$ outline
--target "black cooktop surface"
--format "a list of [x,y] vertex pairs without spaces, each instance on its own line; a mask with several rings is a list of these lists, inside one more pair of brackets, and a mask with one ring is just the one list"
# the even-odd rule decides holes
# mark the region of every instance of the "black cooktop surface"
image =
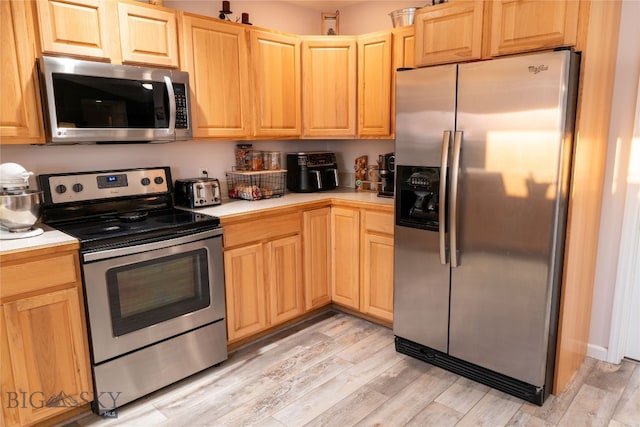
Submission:
[[81,248],[126,244],[130,244],[140,241],[151,241],[177,237],[184,234],[218,228],[221,221],[217,217],[173,208],[166,209],[108,214],[97,217],[80,219],[53,224],[55,228],[80,240]]

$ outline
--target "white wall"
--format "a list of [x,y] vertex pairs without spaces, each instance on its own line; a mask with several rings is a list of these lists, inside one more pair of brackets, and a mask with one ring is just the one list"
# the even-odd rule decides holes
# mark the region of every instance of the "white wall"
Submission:
[[620,246],[622,220],[624,211],[630,148],[633,135],[634,119],[638,81],[640,72],[640,2],[632,0],[623,1],[611,121],[604,188],[598,251],[598,258],[594,288],[589,350],[590,356],[606,360],[611,326],[612,309]]

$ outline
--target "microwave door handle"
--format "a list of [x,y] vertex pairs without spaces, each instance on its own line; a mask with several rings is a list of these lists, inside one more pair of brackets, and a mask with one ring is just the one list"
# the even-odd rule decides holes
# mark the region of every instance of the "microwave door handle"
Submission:
[[452,156],[451,175],[449,208],[450,222],[450,249],[451,267],[457,267],[460,265],[459,261],[457,245],[457,226],[458,206],[457,202],[460,160],[460,154],[463,136],[463,131],[456,131],[454,135],[453,158]]
[[447,169],[449,154],[449,150],[451,135],[451,131],[443,131],[441,156],[439,194],[439,209],[438,213],[439,223],[439,243],[440,261],[442,265],[447,264],[446,241],[446,201],[447,179]]
[[175,95],[171,78],[168,76],[164,76],[164,81],[167,88],[168,95],[169,99],[169,134],[174,135],[175,133],[176,112],[176,108]]

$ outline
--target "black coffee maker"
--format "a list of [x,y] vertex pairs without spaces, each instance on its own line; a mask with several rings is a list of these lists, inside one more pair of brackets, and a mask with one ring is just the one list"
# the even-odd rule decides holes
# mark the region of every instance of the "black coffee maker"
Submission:
[[377,196],[381,197],[388,197],[392,198],[394,195],[395,167],[395,157],[394,153],[387,153],[379,156],[379,172],[381,180],[381,186]]

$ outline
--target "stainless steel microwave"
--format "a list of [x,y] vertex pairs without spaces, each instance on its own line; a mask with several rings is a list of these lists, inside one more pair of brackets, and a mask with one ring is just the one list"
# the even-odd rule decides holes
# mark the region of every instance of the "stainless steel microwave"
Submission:
[[165,142],[192,139],[190,107],[190,98],[188,72],[139,66],[121,65],[46,56],[39,59],[39,68],[44,99],[45,121],[47,129],[47,142],[54,144],[101,143],[118,142]]

